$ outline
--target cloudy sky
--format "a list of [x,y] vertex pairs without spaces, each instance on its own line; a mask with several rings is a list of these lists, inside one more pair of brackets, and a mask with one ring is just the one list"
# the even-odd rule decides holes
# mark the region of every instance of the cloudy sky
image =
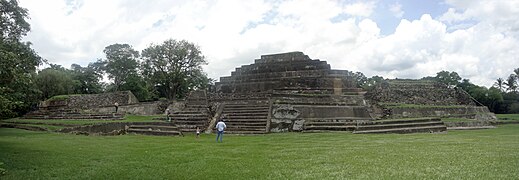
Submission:
[[167,39],[187,40],[199,45],[209,64],[203,67],[209,76],[216,79],[222,76],[228,76],[238,66],[249,64],[264,54],[298,51],[302,51],[313,59],[326,60],[335,69],[343,69],[362,72],[367,76],[380,75],[386,78],[418,78],[434,75],[441,70],[454,71],[476,84],[490,87],[498,77],[506,78],[515,68],[519,68],[519,0],[378,0],[368,1],[288,0],[148,0],[19,0],[21,6],[29,10],[30,22],[32,30],[24,40],[33,42],[33,48],[49,62],[67,67],[74,63],[84,66],[103,57],[103,47],[116,43],[126,43],[141,51],[152,43],[158,44]]

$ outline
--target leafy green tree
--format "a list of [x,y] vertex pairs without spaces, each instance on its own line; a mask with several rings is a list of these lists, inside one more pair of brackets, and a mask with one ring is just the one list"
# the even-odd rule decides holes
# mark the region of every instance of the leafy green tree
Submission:
[[92,63],[90,63],[89,66],[85,67],[80,67],[82,66],[76,64],[72,64],[71,67],[72,76],[74,84],[74,93],[79,94],[94,94],[103,92],[102,84],[101,84],[100,80],[103,76],[94,68]]
[[107,74],[108,74],[108,78],[112,79],[114,84],[114,90],[116,91],[120,90],[120,87],[126,82],[127,78],[131,76],[135,77],[137,74],[137,69],[139,65],[137,59],[139,56],[139,52],[133,49],[130,45],[126,44],[113,44],[105,47],[104,52],[106,56],[105,66],[104,68]]
[[142,66],[143,74],[152,84],[158,91],[163,96],[169,99],[181,98],[185,96],[190,90],[202,88],[209,84],[208,79],[203,71],[201,66],[207,64],[205,58],[197,45],[184,40],[180,41],[169,39],[158,45],[153,44],[142,51],[143,62]]
[[56,65],[51,65],[51,67],[41,70],[37,75],[35,79],[37,86],[42,93],[42,99],[46,99],[56,95],[70,94],[74,93],[74,83],[71,71]]
[[30,42],[20,42],[21,38],[30,30],[30,26],[26,19],[28,16],[27,10],[19,6],[17,0],[0,0],[0,118],[8,118],[20,115],[28,111],[30,107],[37,103],[40,92],[39,92],[34,83],[34,77],[36,73],[36,67],[41,64],[42,60],[30,46]]
[[459,73],[454,72],[444,71],[439,71],[435,77],[436,80],[447,85],[451,87],[455,87],[459,85],[460,84],[460,80],[462,80],[462,78],[457,74]]
[[507,86],[507,91],[512,92],[516,92],[517,90],[517,84],[516,80],[517,78],[514,74],[510,74],[510,76],[509,76],[504,84]]
[[361,86],[363,89],[367,90],[371,89],[377,85],[385,81],[383,77],[379,76],[373,76],[369,78],[368,77],[365,83]]

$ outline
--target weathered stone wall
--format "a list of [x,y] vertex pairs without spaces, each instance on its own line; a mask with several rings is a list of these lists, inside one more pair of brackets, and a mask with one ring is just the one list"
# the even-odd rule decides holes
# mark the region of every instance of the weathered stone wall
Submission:
[[323,119],[330,119],[344,117],[350,117],[362,119],[371,119],[364,102],[362,96],[341,96],[323,95],[315,96],[293,95],[279,95],[272,97],[273,103],[271,111],[271,119],[270,132],[302,131],[305,121],[311,119],[313,120],[322,118]]
[[104,123],[100,124],[90,125],[75,127],[65,128],[58,131],[58,132],[65,133],[71,133],[87,135],[116,135],[125,134],[126,132],[125,126],[136,125],[169,125],[172,123],[162,122],[114,122],[112,123]]
[[116,102],[121,106],[139,103],[136,97],[129,91],[120,91],[118,92],[109,93],[95,94],[87,94],[74,96],[70,96],[67,100],[67,105],[69,108],[86,109],[97,107],[106,107],[111,106],[113,107]]
[[428,117],[457,117],[464,118],[475,119],[483,121],[498,120],[493,113],[489,112],[488,108],[484,106],[456,106],[458,107],[452,106],[454,107],[409,107],[407,108],[403,107],[393,108],[389,108],[390,112],[390,118],[405,118]]
[[374,102],[379,103],[415,104],[438,105],[475,105],[468,94],[459,89],[452,88],[440,83],[431,81],[413,80],[388,80],[388,81],[380,84],[366,94],[366,98],[367,98]]
[[261,59],[256,59],[254,64],[244,65],[235,69],[235,71],[231,72],[231,76],[220,78],[220,82],[216,82],[216,91],[226,93],[246,93],[267,92],[279,89],[302,90],[318,90],[315,92],[333,93],[339,89],[345,89],[356,88],[356,84],[351,72],[344,70],[332,70],[326,61],[313,60],[301,52],[292,52],[290,53],[274,54],[261,56]]
[[[118,112],[121,113],[131,114],[138,115],[159,115],[164,114],[165,110],[166,107],[175,112],[179,111],[184,108],[185,104],[183,101],[175,101],[171,102],[163,101],[155,101],[153,102],[144,102],[136,104],[134,104],[119,106]],[[86,111],[89,111],[103,113],[111,113],[115,111],[115,107],[111,106],[107,106],[109,107],[105,107],[93,108]]]

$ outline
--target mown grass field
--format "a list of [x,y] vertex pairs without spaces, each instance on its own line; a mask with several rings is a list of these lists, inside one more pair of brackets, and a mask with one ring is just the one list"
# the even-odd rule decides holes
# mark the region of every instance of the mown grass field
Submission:
[[191,134],[181,137],[165,137],[134,135],[110,136],[87,136],[46,132],[35,132],[16,129],[0,128],[0,164],[0,168],[5,170],[0,179],[229,179],[517,179],[519,175],[519,125],[512,124],[493,129],[458,131],[436,134],[372,134],[362,135],[347,133],[286,133],[248,136],[232,135],[225,135],[223,143],[215,143],[215,135],[204,135],[198,140]]

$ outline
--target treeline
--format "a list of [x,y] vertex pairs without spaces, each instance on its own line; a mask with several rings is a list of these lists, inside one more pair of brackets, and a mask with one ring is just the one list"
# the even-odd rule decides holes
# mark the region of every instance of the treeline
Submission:
[[[171,39],[157,45],[152,44],[140,53],[132,48],[130,44],[113,44],[105,47],[104,52],[107,59],[99,59],[85,67],[75,64],[69,69],[53,64],[37,73],[35,77],[35,82],[41,93],[42,100],[56,95],[77,94],[88,94],[119,91],[132,91],[139,101],[145,101],[156,100],[160,98],[173,99],[183,98],[189,92],[195,89],[206,89],[212,82],[202,70],[201,65],[207,64],[205,58],[200,51],[198,46],[186,41],[178,41]],[[104,76],[111,81],[108,83],[103,82]]]
[[[31,47],[31,43],[20,41],[30,30],[30,24],[25,20],[29,17],[27,10],[18,6],[17,0],[0,0],[0,104],[0,119],[20,116],[35,107],[39,101],[56,95],[77,94],[87,94],[128,90],[133,92],[140,101],[156,100],[160,98],[172,99],[183,98],[190,90],[207,88],[212,82],[203,71],[201,66],[208,63],[197,45],[189,42],[170,39],[158,44],[152,44],[140,52],[134,49],[128,44],[113,44],[106,47],[103,51],[107,58],[95,60],[84,67],[74,64],[67,68],[54,64],[49,64],[39,56]],[[44,64],[48,64],[47,68],[38,71],[37,68]],[[104,78],[110,79],[109,83],[103,82]]]
[[[492,87],[488,88],[471,83],[469,79],[462,79],[457,72],[442,71],[438,72],[435,77],[423,77],[422,80],[430,80],[443,83],[453,88],[461,88],[471,96],[473,97],[477,104],[487,106],[491,112],[502,114],[519,113],[519,68],[516,68],[506,79],[506,81],[501,78],[498,78]],[[369,78],[358,72],[353,74],[356,78],[359,86],[367,90],[372,88],[379,83],[385,81],[384,77],[374,76]]]

